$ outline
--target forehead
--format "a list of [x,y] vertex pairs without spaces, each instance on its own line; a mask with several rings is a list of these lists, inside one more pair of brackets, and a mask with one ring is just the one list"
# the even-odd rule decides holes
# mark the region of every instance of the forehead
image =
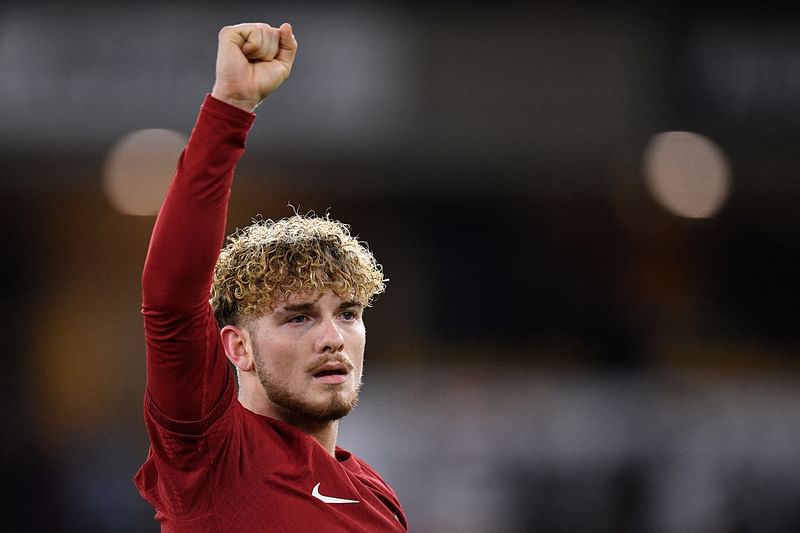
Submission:
[[276,301],[273,306],[273,312],[277,312],[289,308],[300,306],[327,305],[359,304],[353,300],[352,294],[349,298],[342,297],[332,290],[310,292],[302,291],[291,293],[287,296]]
[[309,304],[318,302],[323,296],[330,291],[296,291],[277,299],[273,303],[273,310],[277,310],[289,306],[301,304]]

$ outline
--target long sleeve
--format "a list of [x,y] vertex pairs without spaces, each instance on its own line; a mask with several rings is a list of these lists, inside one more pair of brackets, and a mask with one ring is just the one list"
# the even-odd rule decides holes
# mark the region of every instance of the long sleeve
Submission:
[[180,158],[175,176],[160,210],[152,235],[142,277],[142,308],[146,346],[147,397],[157,412],[166,419],[185,422],[200,421],[211,412],[230,388],[231,377],[209,301],[213,271],[225,234],[228,204],[235,166],[244,152],[246,137],[256,116],[217,100],[208,95],[204,101],[188,143]]

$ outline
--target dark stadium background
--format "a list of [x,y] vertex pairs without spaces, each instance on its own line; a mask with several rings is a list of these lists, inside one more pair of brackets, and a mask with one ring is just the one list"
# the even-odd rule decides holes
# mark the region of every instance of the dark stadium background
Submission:
[[[130,482],[148,448],[141,414],[144,369],[138,281],[154,216],[127,214],[118,202],[145,187],[134,181],[113,196],[109,157],[129,133],[156,127],[187,136],[203,96],[212,86],[217,29],[241,21],[292,22],[301,47],[293,77],[261,107],[231,201],[230,231],[255,216],[280,217],[298,211],[330,212],[369,243],[391,280],[388,291],[369,312],[366,382],[360,406],[342,425],[340,444],[364,456],[395,486],[416,532],[795,533],[800,530],[800,382],[798,314],[800,231],[800,16],[764,3],[749,8],[699,9],[670,3],[638,4],[373,3],[201,2],[30,3],[11,0],[0,7],[0,216],[4,233],[0,315],[3,343],[0,531],[157,531],[151,511]],[[658,133],[693,132],[712,142],[727,163],[728,192],[711,216],[690,218],[665,208],[648,184],[643,156]]]

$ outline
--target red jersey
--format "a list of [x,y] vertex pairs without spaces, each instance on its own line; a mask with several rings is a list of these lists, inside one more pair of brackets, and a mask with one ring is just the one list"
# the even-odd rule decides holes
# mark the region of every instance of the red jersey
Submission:
[[213,269],[224,239],[228,202],[235,166],[244,151],[245,139],[256,116],[207,96],[205,100],[171,186],[157,218],[143,272],[143,311],[147,358],[147,386],[145,396],[145,420],[152,444],[147,458],[134,479],[140,494],[156,508],[156,518],[165,532],[358,532],[407,531],[407,521],[394,491],[365,462],[337,446],[334,458],[313,438],[291,425],[247,410],[236,399],[235,375],[227,362],[209,301]]

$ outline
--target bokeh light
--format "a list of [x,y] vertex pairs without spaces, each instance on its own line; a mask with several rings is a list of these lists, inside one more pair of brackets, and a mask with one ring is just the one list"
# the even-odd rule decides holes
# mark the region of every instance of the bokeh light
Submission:
[[153,215],[157,213],[174,172],[179,155],[187,140],[186,136],[176,131],[161,129],[142,129],[129,134],[118,141],[110,150],[104,166],[104,186],[106,195],[110,203],[119,211],[126,214],[144,216]]
[[706,218],[714,216],[721,208],[729,196],[731,181],[730,165],[725,154],[711,139],[695,133],[680,131],[658,133],[650,141],[645,149],[643,160],[644,177],[648,189],[658,203],[666,210],[675,215],[690,218]]

